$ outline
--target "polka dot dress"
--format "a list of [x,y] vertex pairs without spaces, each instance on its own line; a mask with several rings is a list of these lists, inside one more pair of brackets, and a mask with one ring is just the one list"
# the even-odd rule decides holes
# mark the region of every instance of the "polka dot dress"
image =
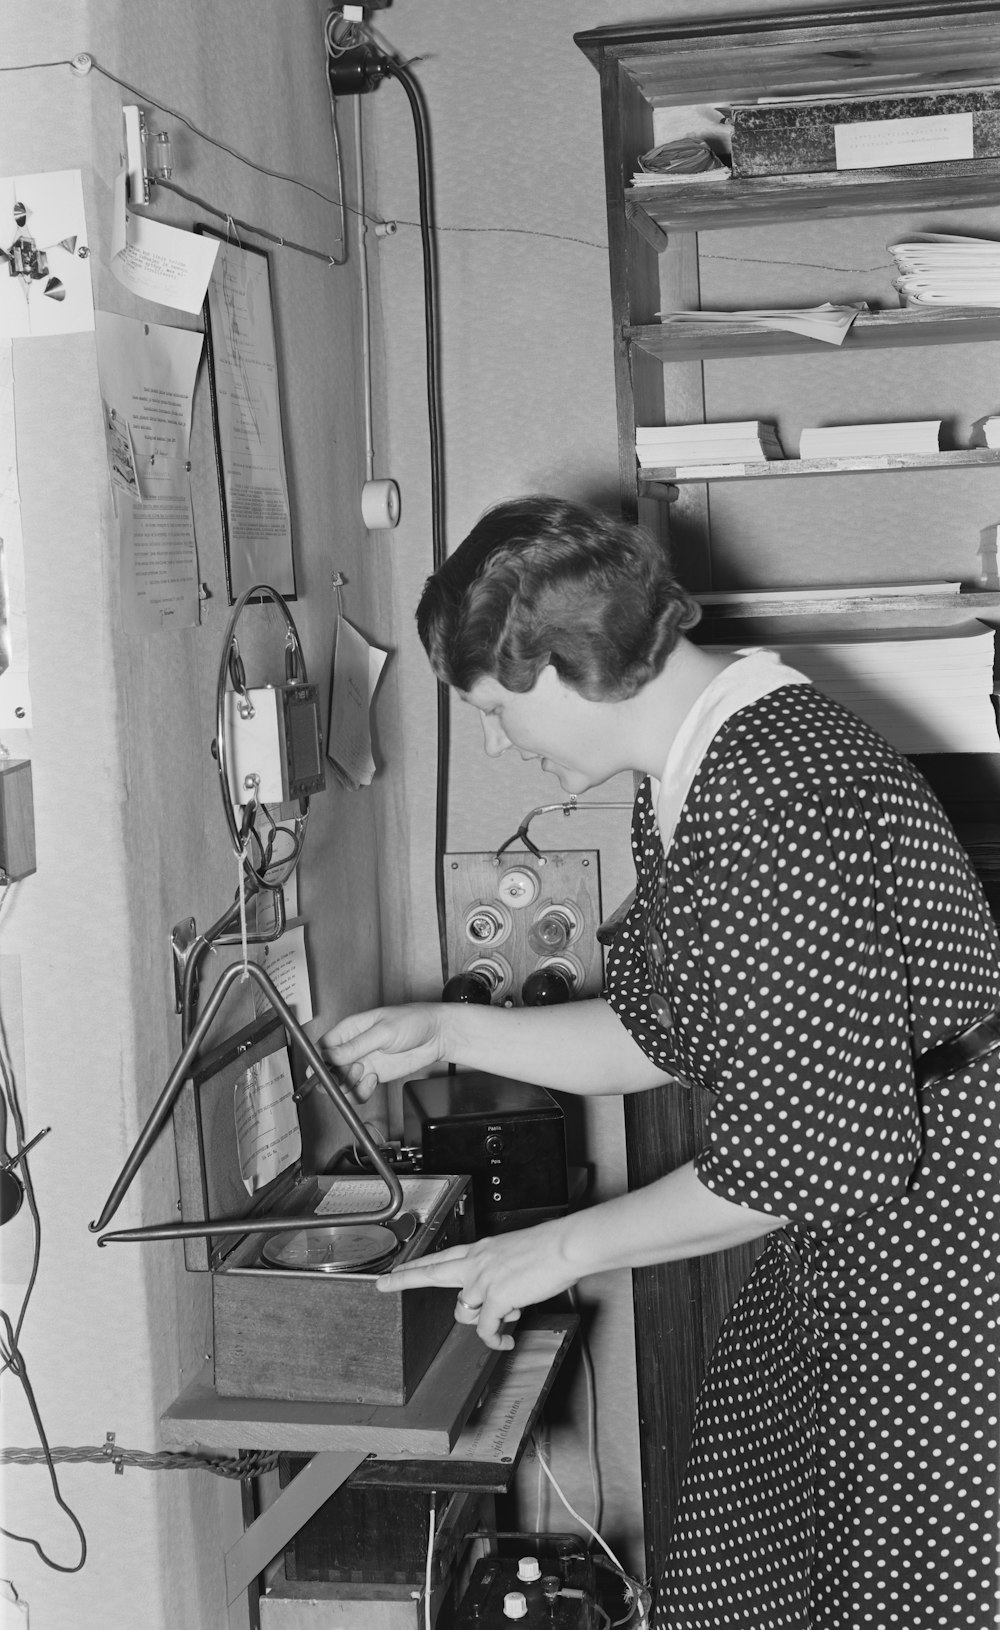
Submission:
[[983,1630],[1000,1625],[997,1356],[1000,1207],[1000,1054],[918,1093],[913,1058],[1000,1005],[1000,945],[974,875],[935,799],[911,766],[865,725],[808,685],[785,686],[727,719],[704,756],[665,859],[647,783],[638,795],[633,827],[638,893],[609,957],[607,997],[642,1048],[665,1070],[715,1095],[697,1173],[708,1188],[737,1204],[791,1219],[770,1238],[720,1335],[698,1402],[694,1439],[654,1620],[661,1630]]

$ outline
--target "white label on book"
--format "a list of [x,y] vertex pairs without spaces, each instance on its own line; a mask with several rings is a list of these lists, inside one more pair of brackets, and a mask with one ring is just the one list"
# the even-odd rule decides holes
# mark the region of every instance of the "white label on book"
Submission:
[[973,158],[973,118],[971,112],[851,123],[834,126],[836,169],[859,169],[966,159]]

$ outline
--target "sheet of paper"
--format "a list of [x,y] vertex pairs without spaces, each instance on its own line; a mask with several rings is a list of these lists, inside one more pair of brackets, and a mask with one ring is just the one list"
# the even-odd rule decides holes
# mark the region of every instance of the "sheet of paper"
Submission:
[[837,170],[883,167],[973,158],[973,124],[971,111],[920,117],[865,121],[834,126],[835,158]]
[[252,1195],[301,1159],[302,1146],[288,1051],[281,1048],[256,1062],[237,1080],[234,1091],[234,1114],[241,1175],[248,1193]]
[[[253,948],[253,958],[266,972],[279,994],[288,1005],[301,1025],[307,1024],[313,1018],[313,1008],[305,945],[305,931],[304,924],[288,928],[280,940]],[[258,985],[253,982],[252,991],[255,1017],[260,1018],[270,1010],[270,1004]]]
[[29,728],[32,722],[28,677],[28,634],[19,488],[16,458],[13,363],[13,348],[10,341],[0,341],[0,729]]
[[193,391],[203,344],[203,334],[103,312],[96,313],[98,363],[109,456],[109,468],[119,520],[123,608],[127,626],[134,632],[155,632],[199,624],[198,567],[189,462]]
[[373,646],[341,615],[338,620],[332,679],[327,748],[327,756],[348,783],[356,790],[371,783],[376,772],[371,739],[370,708],[388,653],[384,650]]
[[218,240],[191,233],[129,210],[125,201],[124,176],[122,171],[116,181],[110,270],[123,286],[142,298],[180,310],[196,313],[202,308],[218,250]]
[[0,337],[34,337],[92,330],[95,322],[81,171],[71,170],[1,178],[0,189]]
[[230,587],[233,600],[257,583],[266,583],[287,597],[295,592],[290,514],[281,427],[277,360],[266,256],[229,243],[217,243],[218,257],[208,288],[216,424],[223,475]]
[[515,1459],[527,1429],[530,1417],[563,1339],[560,1331],[537,1330],[515,1335],[515,1348],[500,1361],[483,1404],[459,1436],[449,1458],[456,1461],[473,1461],[505,1464]]

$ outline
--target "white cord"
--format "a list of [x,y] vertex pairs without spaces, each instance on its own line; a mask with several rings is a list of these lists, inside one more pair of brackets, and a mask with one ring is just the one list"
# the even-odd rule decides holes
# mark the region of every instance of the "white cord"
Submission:
[[625,1577],[629,1577],[616,1556],[597,1530],[571,1506],[543,1455],[536,1438],[535,1446],[539,1461],[546,1475],[566,1510],[592,1537],[603,1549],[617,1570]]
[[[595,1372],[587,1341],[583,1335],[581,1325],[580,1348],[587,1384],[587,1399],[588,1457],[594,1506],[593,1527],[600,1528],[603,1518],[603,1495],[597,1449],[597,1401]],[[580,1310],[576,1287],[568,1289],[568,1298],[574,1311],[579,1314]]]
[[424,1622],[425,1630],[432,1630],[431,1594],[432,1568],[434,1550],[436,1526],[436,1498],[432,1492],[430,1504],[428,1526],[428,1537],[425,1569],[424,1592]]

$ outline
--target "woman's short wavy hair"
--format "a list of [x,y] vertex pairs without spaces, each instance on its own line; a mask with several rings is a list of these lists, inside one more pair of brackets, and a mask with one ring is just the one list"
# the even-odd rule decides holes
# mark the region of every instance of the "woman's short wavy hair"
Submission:
[[419,635],[438,679],[466,693],[480,678],[492,677],[510,692],[528,692],[550,662],[563,682],[590,700],[620,700],[632,696],[660,672],[682,632],[698,623],[701,608],[674,578],[665,548],[644,530],[593,509],[553,497],[535,496],[501,503],[487,512],[445,564],[426,581],[416,615]]

